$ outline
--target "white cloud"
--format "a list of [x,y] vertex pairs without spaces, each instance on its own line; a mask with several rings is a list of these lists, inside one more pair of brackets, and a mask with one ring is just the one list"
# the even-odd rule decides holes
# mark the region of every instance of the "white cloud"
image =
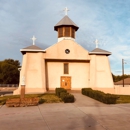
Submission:
[[122,0],[115,1],[101,0],[84,0],[80,1],[70,0],[63,1],[59,0],[52,1],[44,0],[24,0],[20,1],[14,0],[9,1],[5,0],[0,0],[0,18],[1,16],[0,23],[0,50],[2,55],[0,55],[0,60],[7,58],[13,58],[17,59],[22,60],[22,57],[19,51],[20,49],[32,44],[30,38],[34,35],[37,37],[36,44],[41,47],[44,48],[48,47],[57,42],[57,32],[54,31],[54,26],[64,15],[63,9],[67,6],[70,10],[68,13],[70,18],[80,27],[76,35],[76,41],[88,50],[90,51],[95,48],[95,42],[94,44],[95,39],[99,39],[99,47],[112,52],[110,59],[112,71],[119,69],[119,71],[121,67],[120,63],[122,58],[126,59],[130,59],[130,54],[129,50],[130,46],[130,14],[130,10],[129,6],[130,2],[129,0],[122,2]]

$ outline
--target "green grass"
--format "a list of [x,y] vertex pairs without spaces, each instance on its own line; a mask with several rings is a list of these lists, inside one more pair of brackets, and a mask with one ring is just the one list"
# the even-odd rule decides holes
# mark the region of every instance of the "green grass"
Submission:
[[116,102],[117,104],[124,103],[130,103],[130,95],[118,95],[119,97]]
[[62,102],[62,99],[58,97],[54,94],[50,93],[48,93],[38,96],[43,99],[45,102],[46,103],[57,103]]
[[[53,93],[46,93],[44,94],[26,94],[25,96],[26,98],[33,97],[38,97],[44,101],[44,103],[58,103],[62,102],[61,98],[59,98]],[[116,102],[117,104],[126,103],[130,103],[130,95],[118,95],[119,98],[118,98]],[[7,99],[16,98],[20,98],[20,96],[18,95],[8,95],[10,96],[6,96],[0,97],[0,105],[6,104],[5,103]]]
[[[38,97],[44,101],[44,103],[57,103],[62,102],[61,98],[57,97],[54,93],[46,93],[44,94],[26,94],[25,97],[27,98],[34,97]],[[7,99],[16,98],[20,98],[20,95],[9,95],[11,96],[6,96],[0,97],[0,105],[1,105],[5,104]]]
[[0,97],[0,105],[6,104],[5,103],[7,99],[15,98],[19,98],[19,95],[13,95],[11,96],[6,96]]

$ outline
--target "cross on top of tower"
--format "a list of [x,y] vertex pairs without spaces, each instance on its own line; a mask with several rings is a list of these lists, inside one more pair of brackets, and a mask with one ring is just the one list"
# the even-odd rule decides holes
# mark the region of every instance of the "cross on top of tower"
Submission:
[[65,14],[66,16],[69,10],[66,6],[64,10],[65,12]]
[[33,41],[33,45],[35,45],[35,40],[38,38],[35,38],[34,34],[32,38],[31,38]]
[[98,44],[99,44],[97,39],[95,40],[96,48],[98,48]]

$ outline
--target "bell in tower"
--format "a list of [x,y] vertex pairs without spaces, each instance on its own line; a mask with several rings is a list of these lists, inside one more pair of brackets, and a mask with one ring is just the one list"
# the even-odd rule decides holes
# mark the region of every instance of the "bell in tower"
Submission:
[[68,10],[66,6],[65,10],[66,14],[64,18],[63,18],[54,26],[54,30],[58,32],[58,42],[64,39],[70,39],[75,40],[75,31],[77,31],[79,27],[67,16],[67,12]]

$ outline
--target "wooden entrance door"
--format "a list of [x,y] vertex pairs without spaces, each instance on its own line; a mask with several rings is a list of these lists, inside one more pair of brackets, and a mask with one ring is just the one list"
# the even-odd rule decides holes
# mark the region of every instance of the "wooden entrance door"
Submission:
[[61,79],[61,88],[67,89],[71,89],[71,77],[66,76],[62,76]]

